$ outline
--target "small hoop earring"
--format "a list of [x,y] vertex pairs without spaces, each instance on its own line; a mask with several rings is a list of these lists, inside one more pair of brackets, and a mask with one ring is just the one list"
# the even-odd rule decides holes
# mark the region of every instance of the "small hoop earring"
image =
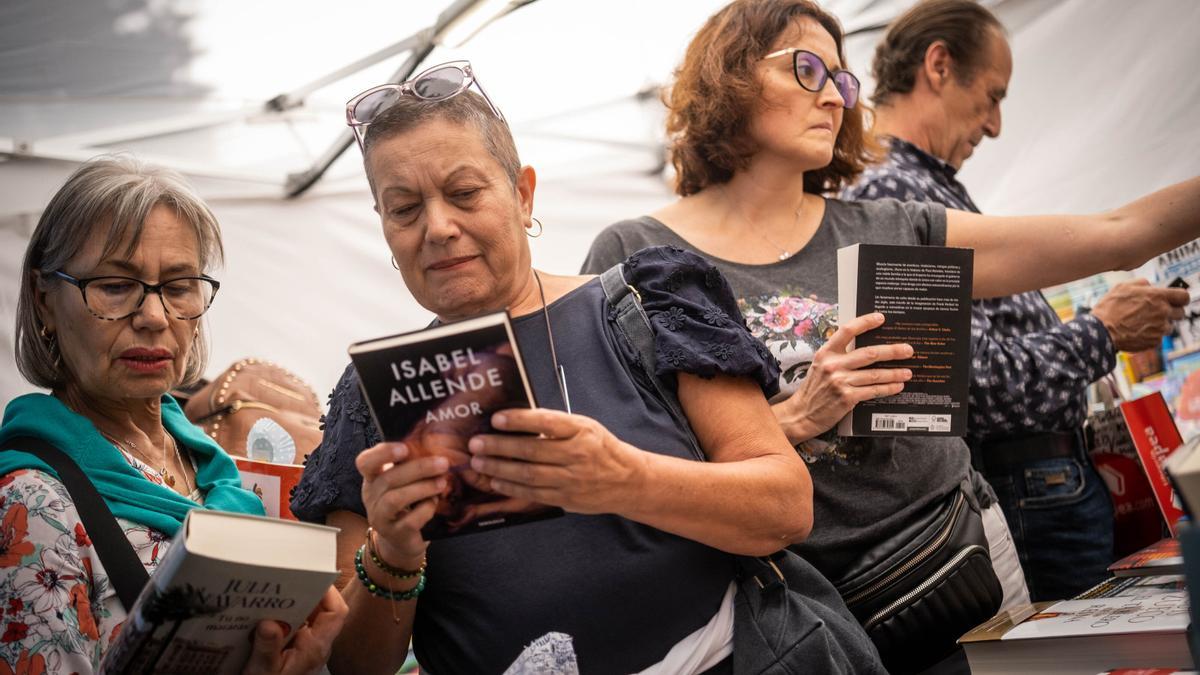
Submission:
[[530,231],[531,228],[526,228],[526,235],[530,238],[537,238],[541,236],[544,232],[544,228],[540,220],[535,217],[531,217],[531,222],[537,224],[537,233],[533,235]]
[[391,265],[392,267],[398,271],[400,269],[397,262],[394,257],[393,255],[390,259]]

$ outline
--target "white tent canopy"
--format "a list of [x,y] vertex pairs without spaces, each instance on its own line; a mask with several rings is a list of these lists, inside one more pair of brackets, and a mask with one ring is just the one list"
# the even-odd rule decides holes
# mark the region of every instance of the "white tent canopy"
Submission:
[[[247,3],[201,0],[184,6],[154,0],[9,0],[0,11],[0,321],[0,403],[32,389],[14,369],[12,328],[22,254],[42,206],[81,159],[104,152],[130,151],[188,174],[222,222],[227,254],[221,292],[207,320],[213,346],[210,377],[241,356],[274,359],[327,393],[346,364],[345,347],[352,341],[420,327],[431,317],[410,298],[389,262],[355,147],[344,153],[312,189],[294,200],[283,197],[287,175],[307,169],[342,133],[342,105],[352,94],[387,79],[408,56],[403,53],[319,89],[292,110],[269,113],[262,104],[430,26],[443,8],[432,3],[356,2],[336,11],[317,1]],[[1009,28],[1015,69],[1001,138],[983,143],[960,176],[984,210],[995,214],[1107,209],[1159,186],[1200,173],[1200,132],[1195,128],[1200,82],[1192,71],[1200,59],[1200,4],[1187,0],[1010,0],[989,3]],[[646,92],[668,82],[689,38],[721,3],[705,0],[666,2],[538,0],[488,25],[461,47],[435,47],[424,64],[468,57],[512,125],[523,160],[540,171],[535,210],[547,233],[533,242],[534,264],[553,272],[574,273],[596,232],[611,222],[643,213],[671,200],[669,180],[662,175],[662,109]],[[878,27],[911,4],[911,0],[829,0],[825,4],[854,35],[848,41],[849,63],[866,83]]]

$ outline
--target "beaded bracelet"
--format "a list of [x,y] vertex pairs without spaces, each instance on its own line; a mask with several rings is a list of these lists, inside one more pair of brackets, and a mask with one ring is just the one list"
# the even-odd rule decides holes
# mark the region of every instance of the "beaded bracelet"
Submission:
[[416,599],[424,589],[426,584],[426,578],[422,570],[420,574],[420,579],[415,587],[406,591],[391,591],[378,585],[370,579],[363,563],[363,556],[365,544],[357,550],[355,557],[355,566],[358,579],[366,587],[369,592],[378,597],[396,601],[406,601]]
[[376,567],[390,576],[400,579],[411,579],[423,575],[425,571],[427,561],[423,559],[419,568],[414,571],[404,570],[393,566],[387,563],[377,554],[374,543],[373,528],[369,527],[367,533],[365,545],[366,545],[367,553]]

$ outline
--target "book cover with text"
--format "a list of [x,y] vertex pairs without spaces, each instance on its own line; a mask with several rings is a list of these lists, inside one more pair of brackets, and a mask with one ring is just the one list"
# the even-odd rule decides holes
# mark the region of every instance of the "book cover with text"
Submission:
[[194,508],[188,515],[104,656],[99,672],[103,675],[234,675],[243,671],[251,652],[253,632],[260,621],[269,619],[284,623],[290,635],[303,625],[337,575],[336,542],[337,529],[320,525]]
[[436,514],[421,532],[429,540],[470,533],[562,515],[561,509],[492,492],[487,478],[470,468],[467,444],[473,435],[497,433],[491,426],[491,415],[500,409],[536,407],[509,316],[503,311],[419,331],[354,344],[348,349],[373,417],[386,441],[406,443],[414,457],[441,455],[450,459],[450,479],[444,492],[436,499]]
[[850,348],[887,344],[908,343],[915,349],[910,359],[877,363],[878,368],[910,368],[914,374],[899,394],[861,402],[839,424],[838,433],[844,436],[961,436],[965,434],[970,370],[970,334],[973,253],[970,249],[924,246],[858,244],[838,249],[839,323],[843,324],[858,316],[878,311],[885,315],[885,324],[856,338]]

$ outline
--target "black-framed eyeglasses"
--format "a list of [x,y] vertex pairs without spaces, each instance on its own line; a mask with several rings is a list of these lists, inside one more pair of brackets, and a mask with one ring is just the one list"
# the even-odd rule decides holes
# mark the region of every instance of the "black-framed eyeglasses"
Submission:
[[367,90],[350,99],[346,106],[347,125],[351,127],[361,149],[364,148],[366,129],[377,116],[390,107],[402,96],[409,95],[428,101],[439,101],[451,98],[465,91],[473,84],[477,87],[493,113],[499,120],[504,121],[504,117],[492,101],[476,77],[469,61],[462,60],[449,62],[433,66],[401,84],[385,84]]
[[61,271],[53,271],[44,276],[62,279],[78,288],[89,311],[98,318],[115,321],[129,317],[140,309],[149,293],[158,294],[167,313],[176,319],[189,320],[198,318],[208,310],[220,286],[218,281],[205,275],[177,277],[153,285],[135,278],[122,276],[103,276],[78,279]]
[[842,98],[844,108],[851,109],[857,105],[861,83],[850,71],[842,69],[830,71],[822,59],[817,55],[809,51],[797,48],[787,48],[765,55],[762,60],[791,54],[793,61],[793,72],[798,83],[805,90],[816,93],[822,91],[829,78],[833,79],[835,87]]

